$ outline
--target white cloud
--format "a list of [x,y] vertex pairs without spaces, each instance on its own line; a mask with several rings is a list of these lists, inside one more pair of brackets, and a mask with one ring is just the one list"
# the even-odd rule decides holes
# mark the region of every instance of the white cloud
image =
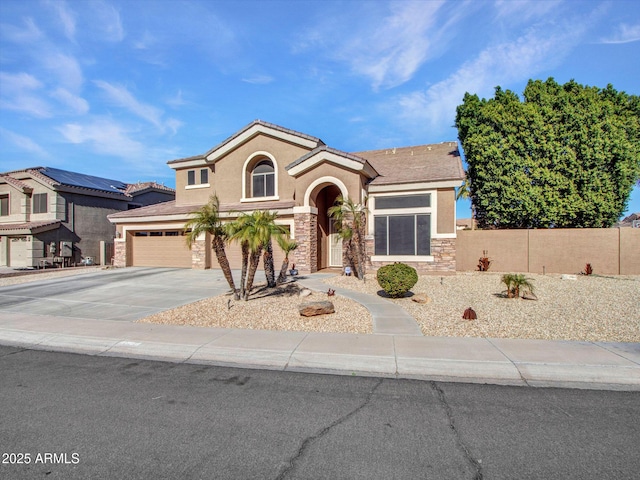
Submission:
[[142,144],[130,138],[128,132],[122,126],[110,119],[106,118],[97,118],[88,123],[81,124],[77,123],[70,123],[64,125],[58,129],[65,139],[69,142],[76,145],[87,144],[97,153],[103,155],[114,155],[123,158],[130,159],[142,156],[145,150]]
[[150,105],[138,101],[125,87],[118,85],[114,85],[104,81],[98,80],[93,82],[105,92],[112,101],[119,106],[124,108],[139,117],[147,121],[155,126],[163,132],[168,127],[174,134],[181,124],[178,120],[173,119],[163,120],[163,116],[164,112],[160,109]]
[[274,81],[274,77],[267,75],[254,75],[254,76],[243,78],[241,80],[246,83],[253,84],[268,84]]
[[37,26],[31,16],[23,19],[25,25],[24,28],[17,27],[9,24],[4,24],[0,25],[0,31],[3,37],[7,38],[10,41],[19,44],[30,44],[43,38],[43,33]]
[[465,63],[455,72],[445,79],[431,86],[425,91],[412,92],[394,99],[402,110],[401,118],[410,119],[412,123],[418,122],[430,129],[442,130],[443,126],[449,127],[453,124],[456,106],[460,104],[466,92],[475,93],[481,96],[489,96],[497,84],[503,86],[511,82],[526,80],[558,64],[578,42],[587,26],[583,26],[570,29],[559,26],[553,30],[532,30],[514,41],[487,47],[474,59]]
[[44,52],[39,56],[45,68],[51,72],[55,76],[57,81],[65,88],[75,92],[79,91],[84,83],[84,79],[82,69],[79,63],[74,57],[57,52]]
[[497,14],[498,19],[506,20],[510,22],[523,23],[530,21],[535,18],[540,18],[544,17],[558,8],[563,0],[547,0],[543,1],[537,0],[496,0],[494,4]]
[[89,111],[89,105],[87,101],[79,96],[73,94],[67,90],[63,88],[57,88],[51,95],[59,101],[65,105],[71,108],[73,112],[80,115],[85,114]]
[[0,84],[2,87],[0,90],[0,109],[4,109],[24,113],[37,118],[46,118],[51,117],[51,107],[44,99],[39,96],[39,91],[43,88],[43,84],[38,79],[31,75],[26,73],[20,73],[16,74],[0,72]]
[[74,41],[76,30],[76,20],[74,12],[69,9],[67,2],[58,0],[54,1],[49,0],[45,1],[45,5],[52,8],[57,15],[66,37],[70,40]]
[[12,143],[22,150],[38,155],[42,157],[48,157],[49,155],[47,151],[34,141],[26,136],[20,135],[4,128],[0,127],[0,138],[4,139],[8,142]]
[[90,7],[90,16],[88,19],[88,24],[92,32],[104,40],[114,42],[119,42],[123,40],[125,36],[125,32],[122,23],[120,14],[115,7],[103,1],[93,1],[89,3]]
[[640,41],[640,24],[632,25],[620,24],[614,34],[606,38],[601,39],[601,43],[610,44],[618,44],[629,43],[633,42]]

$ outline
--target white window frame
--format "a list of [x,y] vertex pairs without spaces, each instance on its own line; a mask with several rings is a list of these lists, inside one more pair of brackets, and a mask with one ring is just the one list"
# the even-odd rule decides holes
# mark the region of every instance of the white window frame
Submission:
[[[245,203],[250,202],[256,202],[275,201],[279,200],[279,174],[278,163],[273,155],[265,151],[256,151],[249,156],[244,163],[242,170],[242,195],[241,202]],[[274,196],[258,197],[251,197],[252,191],[252,179],[253,181],[252,171],[249,171],[249,165],[252,164],[256,157],[266,157],[271,161],[274,169]]]
[[[369,198],[370,206],[368,224],[368,231],[369,235],[375,238],[375,216],[400,216],[428,214],[430,217],[430,240],[437,237],[433,233],[437,231],[437,190],[421,190],[423,191],[405,192],[395,192],[374,194]],[[424,195],[426,194],[430,195],[430,207],[424,207],[403,208],[385,209],[376,209],[376,199],[382,197],[391,197],[417,195]],[[434,255],[376,255],[374,249],[374,253],[371,257],[371,261],[388,262],[434,262]]]

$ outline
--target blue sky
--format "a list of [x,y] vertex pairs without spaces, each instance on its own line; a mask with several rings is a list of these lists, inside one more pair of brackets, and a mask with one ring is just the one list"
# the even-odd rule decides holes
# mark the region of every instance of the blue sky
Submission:
[[[640,95],[640,1],[541,0],[451,1],[204,1],[142,0],[108,1],[3,0],[0,4],[0,172],[35,166],[49,166],[132,182],[154,180],[173,186],[174,176],[166,161],[203,153],[256,118],[322,138],[330,146],[347,151],[405,146],[456,140],[455,109],[466,91],[491,98],[497,85],[521,94],[528,79],[554,78],[561,83],[571,80],[604,88],[608,83],[630,94]],[[635,188],[627,211],[640,211],[640,188]],[[458,204],[458,217],[470,217],[469,202]]]

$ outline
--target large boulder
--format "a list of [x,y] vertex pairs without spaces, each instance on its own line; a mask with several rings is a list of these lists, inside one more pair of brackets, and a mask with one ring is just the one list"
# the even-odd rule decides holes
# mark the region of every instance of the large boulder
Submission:
[[319,301],[315,302],[310,302],[303,304],[299,305],[299,311],[300,315],[305,317],[328,314],[335,313],[335,309],[333,303],[329,301]]

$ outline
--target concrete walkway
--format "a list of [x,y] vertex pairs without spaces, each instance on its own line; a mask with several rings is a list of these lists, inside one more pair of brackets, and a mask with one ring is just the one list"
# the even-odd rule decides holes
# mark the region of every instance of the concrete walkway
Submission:
[[[22,299],[7,294],[16,291],[10,287],[1,287],[0,296],[7,297],[7,303],[0,311],[0,344],[24,348],[181,362],[321,373],[517,385],[610,389],[640,391],[640,343],[620,343],[433,337],[420,336],[403,315],[388,309],[386,300],[371,302],[369,297],[364,299],[376,322],[376,334],[367,335],[204,328],[134,323],[129,319],[114,318],[112,309],[105,309],[110,316],[101,318],[97,307],[88,318],[80,315],[90,309],[71,311],[72,315],[30,312],[29,308],[37,306],[31,299]],[[324,291],[326,285],[313,275],[301,280],[304,285]],[[160,298],[168,292],[149,288],[140,309],[152,303],[154,290]],[[183,281],[201,282],[205,274],[178,272]],[[41,289],[52,288],[52,283],[38,282],[33,286]],[[96,292],[90,287],[83,293],[88,298],[95,297]],[[97,283],[92,273],[87,280]],[[95,288],[105,288],[98,281]]]

